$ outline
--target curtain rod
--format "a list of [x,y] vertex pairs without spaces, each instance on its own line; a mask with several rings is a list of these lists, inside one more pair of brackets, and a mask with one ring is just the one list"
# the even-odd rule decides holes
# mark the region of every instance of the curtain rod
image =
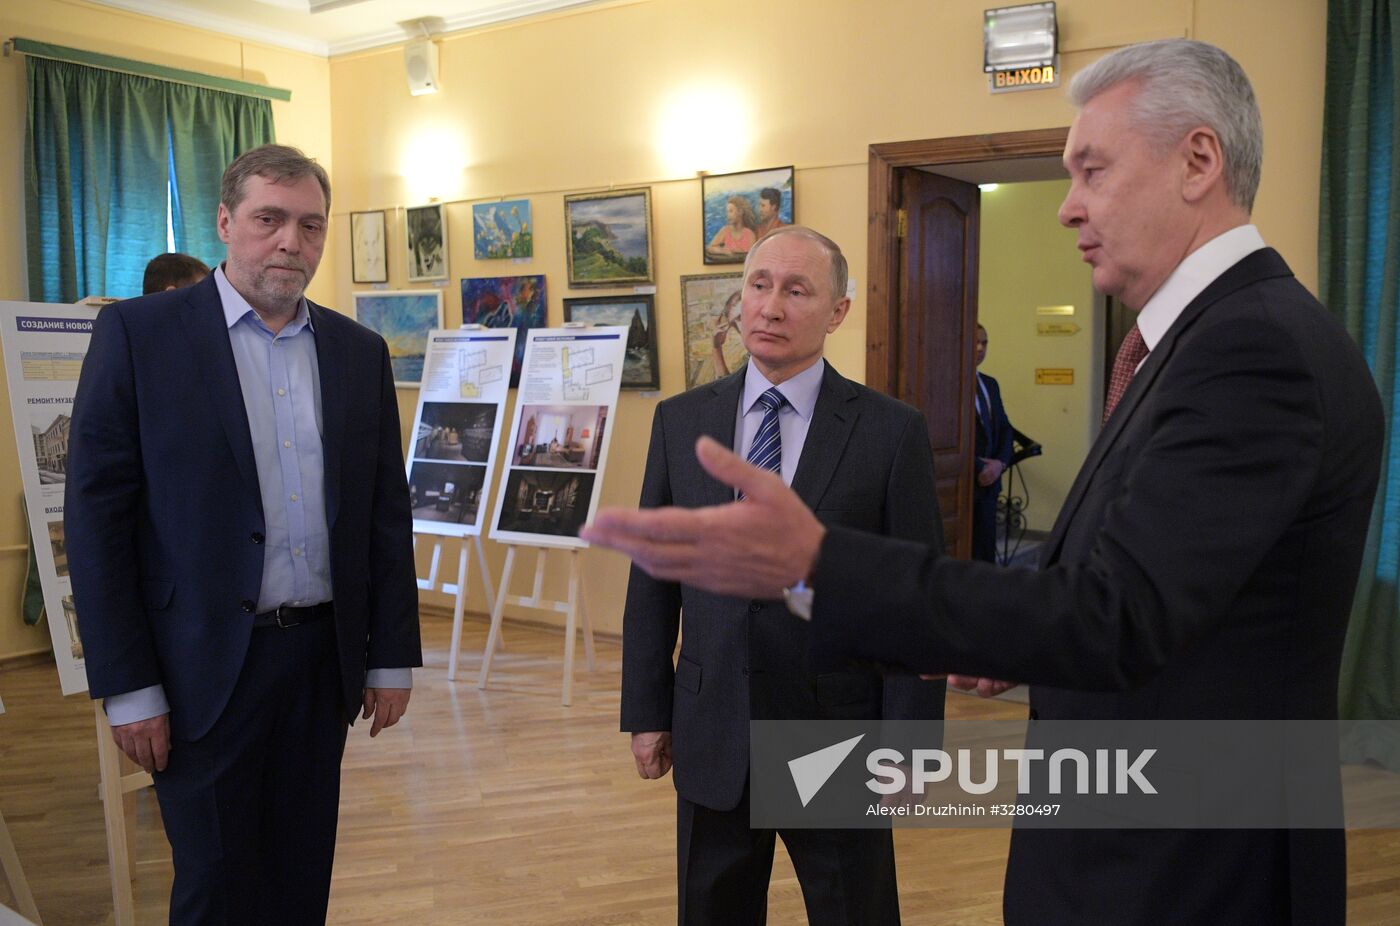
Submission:
[[287,101],[291,100],[291,90],[220,77],[129,59],[21,38],[13,37],[4,43],[4,56],[8,57],[14,52],[36,57],[151,78],[203,88],[272,100]]

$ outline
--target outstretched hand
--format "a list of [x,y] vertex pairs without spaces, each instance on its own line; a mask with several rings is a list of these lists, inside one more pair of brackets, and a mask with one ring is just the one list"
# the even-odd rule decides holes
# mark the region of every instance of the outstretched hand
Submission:
[[780,598],[783,590],[811,576],[826,530],[806,506],[774,473],[752,466],[711,438],[701,437],[695,446],[698,460],[711,477],[742,492],[743,500],[704,508],[604,509],[579,534],[586,541],[622,552],[653,577],[675,581],[720,594],[769,600]]

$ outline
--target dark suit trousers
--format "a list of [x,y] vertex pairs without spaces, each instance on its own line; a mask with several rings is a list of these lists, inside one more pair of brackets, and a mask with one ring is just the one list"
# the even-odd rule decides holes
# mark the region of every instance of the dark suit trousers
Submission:
[[833,830],[817,829],[751,830],[749,796],[747,785],[738,807],[730,811],[717,811],[678,797],[678,922],[683,926],[761,926],[767,920],[767,895],[777,835],[781,835],[798,877],[811,926],[896,926],[900,923],[893,843],[891,830],[857,829]]
[[993,485],[984,487],[979,485],[974,487],[973,518],[972,559],[995,563],[997,559],[997,500],[1001,487],[1000,480]]
[[294,627],[254,629],[243,669],[226,708],[209,733],[195,742],[174,741],[166,771],[155,774],[155,785],[175,868],[170,917],[171,926],[300,926],[325,922],[336,833],[341,763],[347,728],[340,687],[332,619]]

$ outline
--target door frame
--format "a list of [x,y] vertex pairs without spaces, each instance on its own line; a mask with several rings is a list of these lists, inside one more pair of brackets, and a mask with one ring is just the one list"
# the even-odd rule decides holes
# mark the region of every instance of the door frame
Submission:
[[898,301],[901,252],[898,215],[900,207],[897,173],[901,169],[1061,155],[1070,129],[1066,127],[873,144],[869,146],[869,192],[867,289],[866,384],[871,388],[894,396],[898,380],[900,322]]

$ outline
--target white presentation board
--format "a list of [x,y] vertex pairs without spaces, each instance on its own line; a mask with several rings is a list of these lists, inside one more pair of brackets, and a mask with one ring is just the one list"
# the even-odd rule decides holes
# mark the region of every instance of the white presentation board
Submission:
[[589,546],[576,535],[595,510],[606,464],[610,432],[608,425],[615,413],[629,329],[623,326],[529,330],[513,421],[490,537],[500,542],[578,548]]
[[0,302],[0,332],[30,530],[34,541],[43,594],[63,694],[87,692],[87,683],[68,568],[64,535],[63,508],[69,432],[73,400],[96,313],[92,308],[29,303]]
[[472,330],[437,329],[428,333],[420,395],[406,464],[415,532],[451,536],[480,535],[485,498],[498,451],[517,333],[514,328]]

